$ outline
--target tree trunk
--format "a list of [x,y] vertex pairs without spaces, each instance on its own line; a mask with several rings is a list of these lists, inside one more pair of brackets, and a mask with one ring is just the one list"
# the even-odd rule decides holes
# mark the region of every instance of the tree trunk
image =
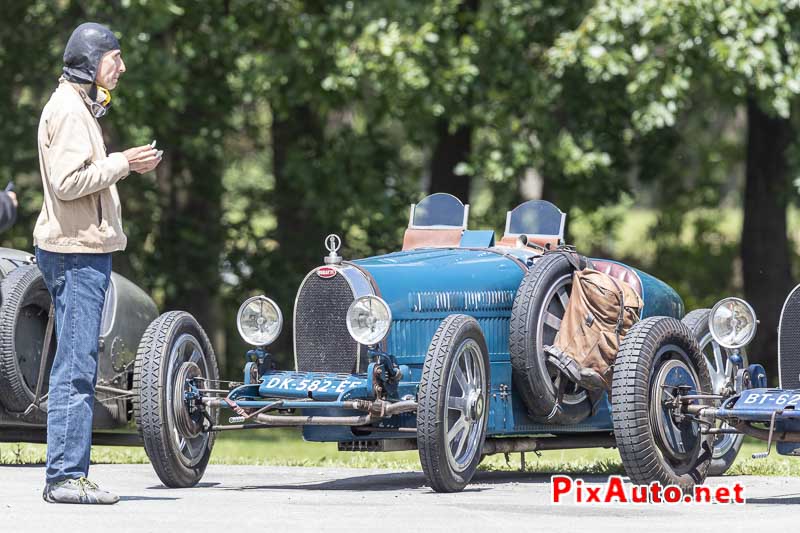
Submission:
[[[431,177],[429,189],[429,193],[443,192],[451,194],[460,199],[464,204],[469,203],[471,176],[467,175],[457,175],[454,170],[458,164],[469,160],[472,146],[472,127],[468,125],[462,125],[454,131],[450,132],[450,122],[445,116],[436,121],[436,133],[437,139],[431,161]],[[464,0],[457,8],[457,27],[456,34],[460,39],[470,31],[474,24],[474,20],[480,6],[480,0]],[[466,95],[466,102],[470,101],[470,95]]]
[[[195,82],[187,85],[184,95],[187,103],[183,112],[174,114],[175,120],[160,132],[159,148],[164,149],[164,160],[157,170],[161,207],[156,252],[159,266],[169,277],[164,289],[164,308],[186,310],[196,317],[211,338],[221,370],[226,367],[225,331],[220,298],[220,261],[226,236],[222,219],[223,176],[226,165],[224,153],[215,149],[215,143],[197,132],[218,131],[222,140],[229,129],[232,99],[226,84],[227,63],[202,52],[191,64],[188,77]],[[213,47],[213,43],[200,39],[201,46]],[[213,93],[215,105],[208,104]]]
[[[314,169],[311,163],[317,159],[323,140],[323,133],[321,122],[308,104],[289,106],[284,113],[275,112],[271,129],[273,174],[275,182],[273,203],[277,221],[275,237],[278,243],[278,251],[274,254],[275,260],[270,269],[272,276],[277,280],[275,286],[270,288],[285,317],[283,332],[273,347],[276,354],[293,354],[293,324],[291,320],[295,295],[303,278],[309,270],[321,264],[326,253],[323,243],[326,228],[317,222],[318,218],[315,211],[307,200],[308,188],[313,186]],[[287,358],[282,364],[288,365],[293,363]]]
[[461,126],[451,133],[449,129],[449,122],[445,119],[439,119],[436,126],[437,142],[431,159],[431,179],[428,193],[442,192],[452,194],[465,203],[469,203],[470,185],[470,175],[457,175],[454,170],[459,163],[468,161],[471,151],[472,128],[468,126]]
[[744,202],[744,217],[741,242],[741,254],[745,297],[753,307],[760,322],[756,338],[749,348],[750,360],[762,364],[773,379],[777,374],[777,331],[782,303],[792,287],[791,258],[787,233],[788,165],[786,152],[792,140],[792,127],[788,120],[767,115],[753,98],[747,100],[748,123],[745,197]]
[[[322,141],[322,130],[320,122],[311,108],[307,105],[292,106],[284,116],[274,116],[271,130],[273,155],[273,172],[275,180],[274,201],[277,220],[276,239],[279,244],[281,259],[289,268],[289,272],[305,272],[322,261],[323,247],[324,230],[315,224],[315,213],[308,207],[305,197],[307,193],[308,177],[313,175],[313,169],[310,164],[316,156]],[[310,239],[317,245],[309,244]]]
[[176,150],[176,154],[170,154],[172,174],[165,179],[163,173],[158,174],[169,189],[162,211],[158,244],[162,265],[172,275],[165,294],[164,309],[181,309],[190,312],[206,330],[212,341],[221,369],[225,364],[225,352],[224,331],[219,298],[219,264],[224,236],[221,222],[222,216],[221,196],[223,192],[221,178],[223,171],[223,163],[212,156],[204,159],[190,160]]

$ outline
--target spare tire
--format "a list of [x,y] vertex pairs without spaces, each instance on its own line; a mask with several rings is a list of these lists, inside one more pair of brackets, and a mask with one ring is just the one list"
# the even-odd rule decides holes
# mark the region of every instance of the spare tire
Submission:
[[[16,413],[24,412],[33,401],[38,378],[42,350],[51,302],[51,298],[41,273],[36,265],[24,265],[12,271],[0,284],[0,296],[2,300],[0,304],[0,402],[8,411]],[[56,350],[54,335],[49,350],[45,377],[49,376]],[[48,380],[44,379],[42,395],[46,394],[48,387]]]
[[554,424],[573,424],[585,419],[591,414],[592,404],[585,390],[571,382],[567,383],[561,403],[557,404],[559,381],[565,379],[558,370],[547,362],[543,346],[553,344],[570,297],[574,268],[565,254],[548,254],[537,260],[533,267],[527,272],[518,289],[513,304],[510,325],[509,348],[512,366],[514,387],[534,420]]

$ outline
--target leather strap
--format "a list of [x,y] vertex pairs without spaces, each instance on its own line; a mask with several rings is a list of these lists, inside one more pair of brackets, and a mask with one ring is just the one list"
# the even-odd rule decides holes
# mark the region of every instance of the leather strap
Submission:
[[577,252],[572,246],[562,246],[555,250],[549,250],[544,253],[544,255],[557,254],[564,256],[568,260],[575,270],[583,270],[591,267],[591,263],[587,257],[577,253]]
[[55,310],[54,303],[51,303],[49,310],[48,321],[46,328],[44,340],[40,356],[40,367],[33,401],[23,413],[24,416],[28,416],[36,409],[45,412],[40,406],[42,399],[41,393],[42,391],[44,378],[54,326],[55,320]]

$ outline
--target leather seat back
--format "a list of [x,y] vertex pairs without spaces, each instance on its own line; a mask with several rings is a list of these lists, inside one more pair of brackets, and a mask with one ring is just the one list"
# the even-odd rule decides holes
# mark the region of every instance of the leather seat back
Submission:
[[[554,249],[557,247],[559,238],[555,237],[540,236],[534,237],[528,236],[528,242],[546,248]],[[498,246],[514,248],[517,244],[518,236],[512,235],[504,235],[498,243]]]
[[611,261],[596,259],[592,259],[591,261],[595,270],[602,272],[627,283],[633,288],[640,297],[643,297],[641,280],[634,270],[624,265]]
[[454,248],[459,247],[464,230],[460,228],[450,229],[433,229],[409,228],[405,231],[402,250],[409,250],[421,248]]

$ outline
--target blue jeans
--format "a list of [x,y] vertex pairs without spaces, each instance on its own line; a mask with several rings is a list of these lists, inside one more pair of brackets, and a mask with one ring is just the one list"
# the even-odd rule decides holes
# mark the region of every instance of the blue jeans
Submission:
[[46,482],[51,483],[68,478],[87,476],[90,458],[94,396],[98,365],[98,342],[105,296],[110,281],[111,265],[111,254],[66,254],[50,252],[36,248],[37,262],[55,306],[57,348],[50,376],[48,401]]

